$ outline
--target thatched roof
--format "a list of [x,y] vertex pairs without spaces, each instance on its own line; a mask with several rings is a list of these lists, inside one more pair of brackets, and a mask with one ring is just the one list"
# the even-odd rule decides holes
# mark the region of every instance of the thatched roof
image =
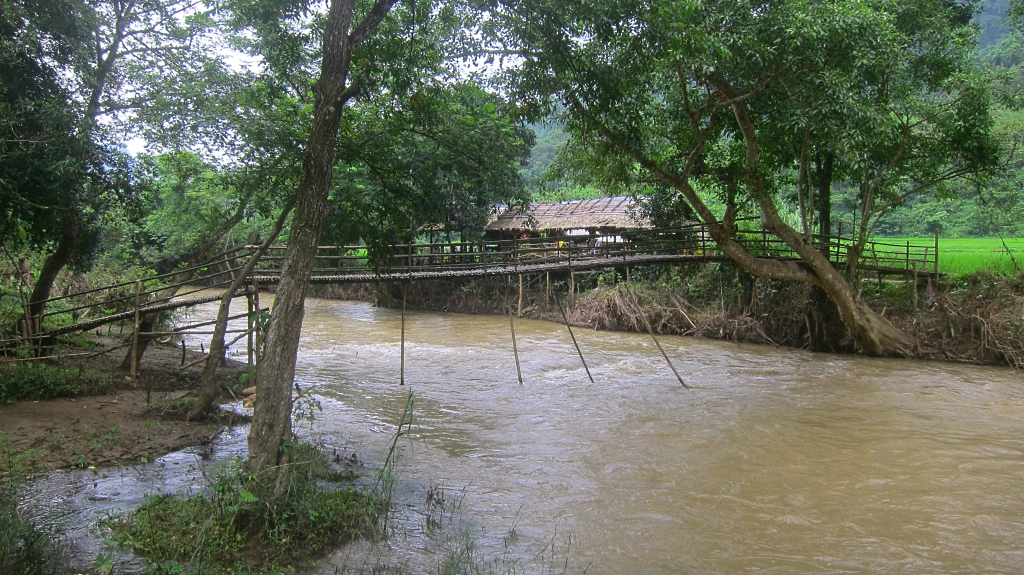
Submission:
[[[489,231],[512,231],[529,230],[550,232],[574,229],[587,229],[594,230],[652,228],[650,222],[645,219],[641,222],[634,219],[631,209],[634,205],[632,198],[620,196],[616,197],[562,202],[535,202],[530,204],[528,213],[524,213],[518,208],[509,208],[490,221],[485,229]],[[530,215],[534,221],[530,222]]]

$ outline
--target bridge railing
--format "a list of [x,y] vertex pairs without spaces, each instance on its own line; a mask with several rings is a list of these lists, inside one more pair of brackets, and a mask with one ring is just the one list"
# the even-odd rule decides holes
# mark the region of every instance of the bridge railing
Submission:
[[[428,271],[440,272],[476,269],[514,268],[521,265],[563,264],[571,267],[576,262],[608,260],[622,260],[625,264],[632,256],[687,255],[695,258],[724,256],[703,225],[695,224],[690,226],[625,231],[612,238],[597,238],[586,236],[568,236],[453,242],[398,244],[378,267],[372,268],[365,246],[329,246],[320,248],[315,260],[313,274],[323,276],[363,275],[376,272],[398,274]],[[911,274],[915,269],[927,273],[936,271],[937,253],[935,247],[882,241],[872,241],[867,243],[859,258],[860,269]],[[737,230],[735,239],[756,256],[780,259],[798,259],[798,255],[785,242],[761,229]],[[837,267],[843,269],[854,243],[852,239],[835,236],[813,235],[811,243]],[[269,275],[277,273],[284,255],[284,246],[277,246],[263,259],[258,271]]]
[[[17,333],[0,335],[0,349],[6,350],[58,334],[84,330],[129,319],[136,309],[145,310],[168,306],[172,299],[188,298],[203,290],[228,287],[253,251],[245,247],[238,247],[221,253],[200,265],[178,269],[165,273],[47,298],[44,313],[35,316],[29,313],[29,302],[25,302],[24,316],[19,322]],[[174,282],[182,274],[188,275],[188,281]],[[173,296],[167,295],[169,288],[179,288]],[[184,291],[179,289],[186,286],[194,286]]]

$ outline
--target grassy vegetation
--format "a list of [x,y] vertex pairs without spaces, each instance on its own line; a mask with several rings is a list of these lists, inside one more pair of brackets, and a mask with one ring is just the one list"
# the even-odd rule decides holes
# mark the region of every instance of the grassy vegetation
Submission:
[[[1008,238],[1004,240],[997,238],[939,238],[939,271],[955,275],[965,275],[980,271],[985,271],[1001,274],[1013,274],[1020,271],[1017,266],[1024,267],[1024,238]],[[909,241],[913,245],[932,245],[934,238],[876,238],[881,242],[899,244]]]
[[67,550],[54,537],[39,528],[26,518],[17,505],[17,490],[14,482],[2,482],[0,486],[0,573],[6,573],[24,575],[40,575],[61,574],[67,572]]
[[52,365],[38,361],[12,364],[0,366],[0,403],[13,403],[18,401],[50,399],[60,397],[76,397],[90,395],[99,395],[111,392],[116,388],[117,383],[108,376],[96,371],[82,367],[70,368]]
[[216,477],[209,492],[185,498],[171,495],[154,496],[132,513],[113,518],[105,523],[113,541],[145,558],[153,574],[272,574],[288,572],[348,540],[379,533],[387,504],[379,494],[341,487],[348,478],[334,472],[319,449],[305,444],[295,446],[292,489],[272,504],[261,500],[257,480],[245,473],[240,462],[235,462]]

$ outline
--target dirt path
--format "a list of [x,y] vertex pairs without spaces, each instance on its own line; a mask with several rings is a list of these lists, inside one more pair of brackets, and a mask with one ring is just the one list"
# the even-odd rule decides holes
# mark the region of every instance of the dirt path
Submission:
[[[126,373],[117,367],[124,351],[88,360],[87,367],[102,372],[123,383],[116,392],[108,395],[26,402],[0,406],[0,471],[34,472],[73,467],[131,464],[147,461],[181,448],[208,443],[226,426],[241,422],[246,419],[227,415],[215,421],[185,422],[179,406],[182,399],[199,387],[201,364],[180,371],[181,349],[170,346],[152,346],[146,352],[140,368],[139,387],[133,387]],[[244,369],[244,364],[230,360],[217,372],[222,384],[235,385]],[[189,351],[185,364],[201,359],[204,354]],[[151,386],[151,409],[146,409],[146,384]]]

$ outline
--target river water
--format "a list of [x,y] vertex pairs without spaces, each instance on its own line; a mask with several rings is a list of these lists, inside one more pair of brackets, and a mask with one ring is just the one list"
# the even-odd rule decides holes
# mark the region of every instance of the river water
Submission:
[[[355,453],[366,469],[380,467],[409,392],[413,393],[415,423],[411,436],[402,440],[391,539],[382,545],[350,545],[315,567],[322,574],[401,564],[413,573],[436,571],[439,553],[453,541],[430,527],[437,516],[448,514],[447,531],[458,529],[476,542],[476,557],[500,573],[513,564],[519,572],[668,573],[1015,573],[1024,569],[1024,391],[1022,376],[1007,369],[815,354],[794,350],[665,336],[660,342],[692,389],[682,389],[647,335],[577,329],[575,333],[595,380],[590,383],[564,326],[542,321],[516,320],[524,384],[517,383],[508,318],[408,312],[406,320],[406,386],[399,387],[400,314],[363,303],[309,299],[295,378],[303,386],[314,386],[322,406],[310,431],[342,454]],[[235,432],[215,448],[233,454],[244,451],[244,434]],[[441,511],[424,504],[428,491],[443,491],[447,503]],[[189,482],[163,480],[151,490],[181,488]],[[80,516],[89,514],[89,495],[77,496]],[[164,463],[162,469],[190,467]]]

